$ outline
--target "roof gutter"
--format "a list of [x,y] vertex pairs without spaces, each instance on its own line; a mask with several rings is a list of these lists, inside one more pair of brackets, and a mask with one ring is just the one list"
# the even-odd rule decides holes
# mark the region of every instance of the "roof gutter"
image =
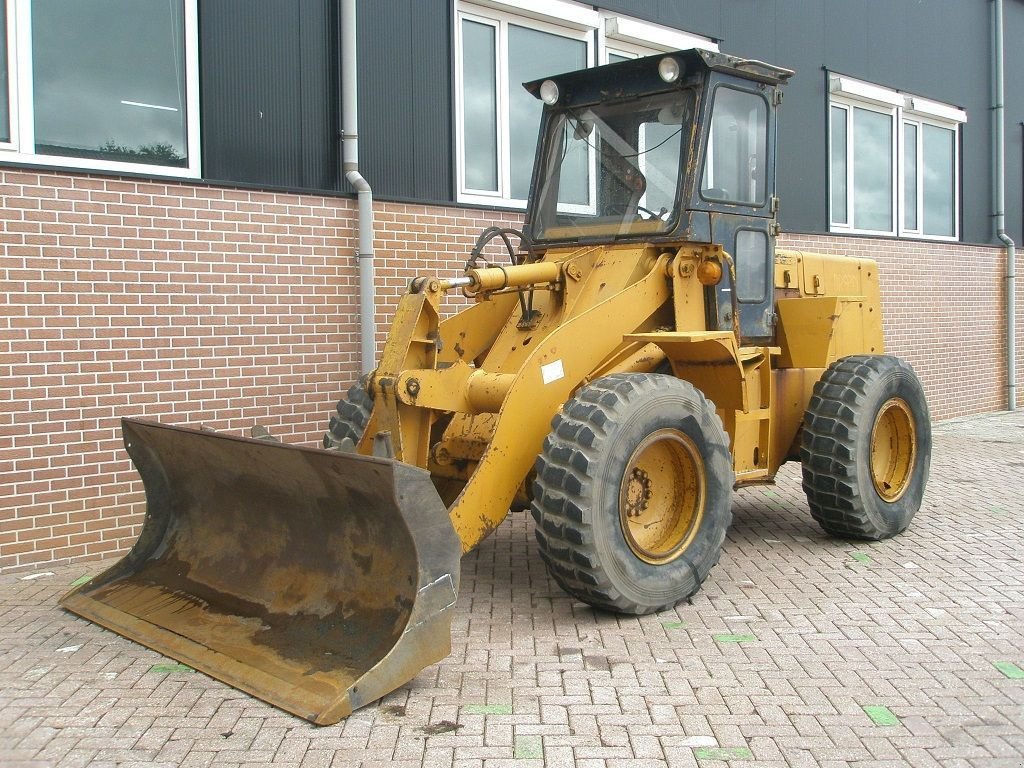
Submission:
[[374,267],[374,229],[372,189],[358,169],[357,54],[356,0],[341,0],[342,94],[342,170],[347,181],[357,191],[358,213],[358,242],[356,254],[359,274],[360,357],[362,373],[370,373],[376,366],[376,345]]
[[994,224],[996,237],[1006,246],[1006,312],[1007,410],[1016,410],[1016,324],[1015,320],[1016,300],[1015,280],[1016,276],[1015,243],[1006,232],[1005,221],[1005,146],[1004,123],[1004,54],[1003,45],[1004,29],[1002,0],[993,0],[993,107],[993,172]]

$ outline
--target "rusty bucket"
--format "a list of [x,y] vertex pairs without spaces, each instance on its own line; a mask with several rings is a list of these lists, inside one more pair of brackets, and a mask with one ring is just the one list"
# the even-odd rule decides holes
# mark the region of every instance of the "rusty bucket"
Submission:
[[127,556],[111,568],[63,597],[64,608],[316,724],[331,724],[409,681],[422,669],[450,654],[450,625],[458,588],[461,546],[427,472],[392,460],[273,443],[126,419],[122,421],[124,441],[145,485],[147,509],[141,536]]

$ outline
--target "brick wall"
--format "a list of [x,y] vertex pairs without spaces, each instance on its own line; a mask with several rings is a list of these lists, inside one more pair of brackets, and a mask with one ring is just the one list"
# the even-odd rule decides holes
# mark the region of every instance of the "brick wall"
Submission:
[[[940,420],[962,415],[1006,408],[1005,249],[935,242],[885,240],[876,238],[785,235],[780,239],[783,247],[874,258],[879,262],[886,350],[911,362],[924,385],[933,419]],[[1018,350],[1024,346],[1024,313],[1018,311]],[[1018,381],[1024,380],[1024,367],[1018,359]],[[1024,301],[1018,301],[1019,310],[1024,309]]]
[[[336,400],[356,376],[358,367],[357,275],[354,258],[355,201],[351,199],[216,188],[184,183],[138,181],[81,175],[0,171],[0,276],[4,298],[0,310],[0,569],[94,557],[128,548],[137,536],[144,506],[141,486],[120,442],[118,418],[137,416],[243,434],[257,422],[287,442],[317,444]],[[912,360],[925,382],[936,418],[1000,408],[1003,387],[1000,288],[1002,250],[958,246],[787,236],[787,247],[867,253],[881,260],[889,349]],[[518,224],[516,214],[379,202],[377,209],[378,342],[386,335],[388,316],[411,277],[423,273],[458,274],[476,235],[489,224]]]
[[[95,556],[129,547],[138,532],[144,505],[140,485],[121,444],[118,418],[129,415],[244,434],[256,422],[288,442],[317,444],[334,404],[358,373],[358,322],[353,200],[79,176],[8,171],[0,174],[0,275],[4,300],[0,312],[0,568]],[[411,277],[425,269],[459,272],[477,233],[495,219],[482,213],[390,204],[378,215],[379,339],[385,335],[388,316]]]

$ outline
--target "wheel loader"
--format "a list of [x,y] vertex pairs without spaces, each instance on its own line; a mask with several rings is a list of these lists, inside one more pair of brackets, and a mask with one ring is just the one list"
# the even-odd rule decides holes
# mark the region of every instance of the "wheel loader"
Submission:
[[[461,275],[417,277],[400,301],[377,366],[339,403],[321,449],[125,419],[124,442],[144,482],[148,508],[139,540],[123,561],[65,596],[64,607],[314,723],[329,724],[390,692],[450,653],[450,623],[458,592],[460,556],[471,551],[513,511],[531,510],[540,558],[563,591],[601,610],[646,615],[693,596],[718,560],[730,521],[734,487],[772,482],[782,462],[799,459],[811,514],[826,532],[842,538],[883,539],[905,530],[920,504],[928,472],[931,432],[923,391],[910,365],[884,353],[877,264],[871,260],[777,249],[775,146],[780,89],[793,72],[766,63],[688,49],[545,78],[524,85],[544,105],[530,197],[523,231],[493,228],[482,233]],[[448,317],[443,300],[452,291],[473,299]]]

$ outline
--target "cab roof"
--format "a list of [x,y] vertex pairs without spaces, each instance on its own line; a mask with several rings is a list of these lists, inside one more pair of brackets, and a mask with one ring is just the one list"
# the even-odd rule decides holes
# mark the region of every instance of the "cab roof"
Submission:
[[[693,84],[695,75],[702,77],[708,71],[722,72],[745,80],[772,85],[782,85],[793,75],[794,71],[756,60],[742,58],[702,49],[689,49],[649,56],[542,78],[522,84],[530,93],[540,99],[540,85],[548,79],[557,83],[560,92],[559,104],[575,106],[671,90],[686,84]],[[659,62],[666,57],[676,58],[681,69],[679,78],[671,83],[665,82],[658,73]]]

